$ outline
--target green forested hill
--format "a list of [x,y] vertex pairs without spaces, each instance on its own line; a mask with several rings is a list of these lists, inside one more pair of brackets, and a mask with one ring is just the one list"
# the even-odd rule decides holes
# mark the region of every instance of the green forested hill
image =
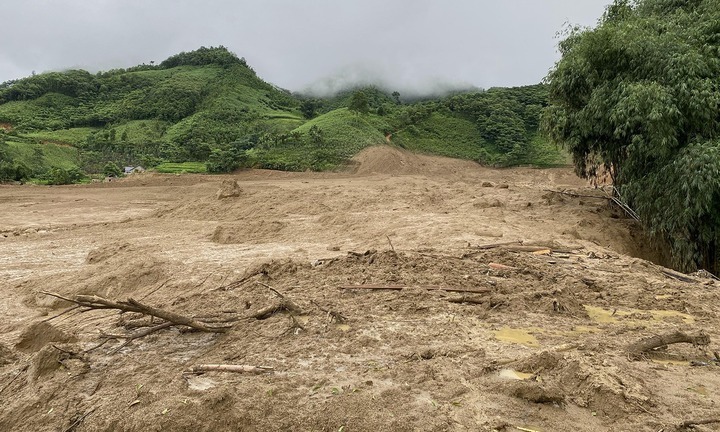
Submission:
[[410,104],[400,102],[400,95],[374,88],[350,89],[331,98],[316,99],[295,95],[260,79],[244,60],[220,46],[175,55],[157,65],[143,65],[93,74],[80,70],[45,73],[0,84],[0,179],[40,178],[52,183],[66,180],[61,171],[72,171],[68,179],[78,179],[85,173],[115,172],[116,166],[141,164],[149,168],[169,162],[180,171],[186,162],[204,163],[211,172],[229,171],[243,165],[288,170],[332,170],[366,146],[385,142],[387,136],[400,146],[419,151],[477,160],[494,165],[565,163],[564,156],[536,137],[540,108],[546,104],[547,95],[544,86],[482,91]]

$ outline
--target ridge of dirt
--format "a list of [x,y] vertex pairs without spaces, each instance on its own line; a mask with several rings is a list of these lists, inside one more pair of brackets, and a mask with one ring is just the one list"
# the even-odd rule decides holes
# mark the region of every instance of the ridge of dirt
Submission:
[[[658,255],[643,243],[636,225],[601,200],[566,197],[546,190],[570,190],[598,194],[566,169],[490,169],[462,161],[411,154],[382,145],[359,154],[355,173],[279,173],[249,170],[226,176],[168,176],[144,173],[112,184],[77,187],[0,187],[0,400],[0,430],[35,431],[215,431],[219,430],[412,431],[675,431],[683,421],[717,417],[720,364],[713,358],[720,339],[720,282],[694,274],[685,282],[669,277],[665,268],[646,259]],[[264,319],[242,319],[223,334],[191,332],[173,326],[130,342],[102,335],[128,334],[158,323],[138,314],[104,310],[67,310],[72,304],[41,293],[98,295],[119,301],[132,298],[151,306],[195,317],[247,316],[278,301],[272,286],[303,310],[294,316],[282,309]],[[643,338],[676,331],[705,333],[711,340],[709,347],[679,344],[662,347],[636,362],[628,357],[625,347]],[[273,372],[255,375],[214,372],[188,374],[198,364],[228,364],[273,367]],[[405,287],[392,290],[359,289],[362,285]],[[707,424],[695,430],[719,430],[720,424]]]

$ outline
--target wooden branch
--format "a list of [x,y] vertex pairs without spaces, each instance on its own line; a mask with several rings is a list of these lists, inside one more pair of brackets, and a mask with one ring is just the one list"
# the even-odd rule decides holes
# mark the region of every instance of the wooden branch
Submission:
[[73,311],[80,308],[82,306],[76,305],[73,306],[51,317],[45,319],[41,321],[41,323],[48,322]]
[[347,321],[346,317],[340,313],[323,307],[319,304],[313,300],[310,301],[317,306],[321,311],[326,313],[331,321],[334,320],[339,323],[343,323]]
[[662,274],[663,274],[668,277],[676,280],[688,283],[697,283],[698,281],[693,278],[690,277],[677,272],[672,271],[668,270],[661,270]]
[[698,425],[705,425],[709,424],[720,423],[720,418],[715,418],[713,419],[691,420],[686,421],[680,424],[679,428],[683,429],[684,428],[691,428]]
[[227,291],[241,286],[247,281],[252,278],[256,276],[266,274],[264,270],[259,270],[249,274],[244,275],[241,279],[234,281],[226,285],[215,288],[210,291],[213,291],[223,290]]
[[130,334],[123,335],[121,334],[107,334],[103,333],[102,336],[106,338],[115,339],[126,339],[129,341],[140,338],[144,337],[155,332],[175,325],[176,324],[170,321],[167,321],[163,323],[152,327],[148,327]]
[[386,237],[390,246],[392,251],[395,252],[395,249],[389,236],[390,235],[386,235]]
[[142,304],[131,298],[127,300],[129,304],[137,308],[140,312],[160,318],[173,323],[190,327],[200,331],[220,333],[228,331],[230,326],[223,326],[213,327],[188,317],[178,314]]
[[689,343],[698,346],[704,346],[709,345],[710,339],[708,335],[702,331],[695,335],[690,335],[677,331],[676,332],[662,335],[658,335],[642,339],[628,346],[626,350],[630,359],[637,360],[642,359],[646,353],[660,347],[673,344],[682,343]]
[[271,305],[263,308],[255,312],[246,318],[251,319],[263,320],[268,318],[278,311],[282,309],[282,306],[280,302]]
[[97,407],[93,407],[95,408],[92,408],[81,416],[76,419],[69,427],[63,430],[63,432],[70,432],[72,431],[84,421],[86,417],[88,417],[91,413],[95,411]]
[[239,365],[217,364],[204,364],[191,367],[189,371],[190,373],[219,372],[244,373],[256,374],[269,373],[273,372],[275,368],[262,366]]
[[448,302],[453,303],[461,304],[465,303],[474,304],[482,304],[488,301],[486,300],[488,299],[483,299],[475,297],[471,297],[461,296],[463,297],[455,298],[451,298],[447,299]]
[[298,314],[302,314],[303,312],[301,308],[286,296],[280,292],[276,289],[264,283],[258,281],[256,283],[267,288],[277,295],[281,300],[280,308],[292,313]]
[[377,290],[385,290],[400,291],[406,288],[410,288],[408,286],[398,285],[346,285],[342,286],[339,286],[339,289],[347,290],[354,289]]
[[502,242],[500,243],[488,244],[476,246],[473,247],[473,249],[482,250],[486,250],[493,249],[506,246],[515,245],[522,245],[523,242],[520,239],[516,241]]
[[103,335],[104,337],[111,338],[120,338],[127,339],[123,343],[113,350],[112,351],[113,354],[119,352],[123,348],[130,344],[133,340],[144,337],[162,329],[168,328],[176,324],[167,320],[166,322],[159,325],[143,329],[131,334],[127,335]]
[[[486,294],[493,291],[487,288],[453,288],[437,286],[419,286],[415,288],[424,289],[430,291],[441,291],[463,293]],[[404,289],[413,288],[412,286],[398,285],[344,285],[337,288],[344,290],[360,289],[369,290],[383,290],[400,291]]]
[[520,252],[532,252],[545,251],[547,250],[552,251],[552,247],[542,246],[535,246],[515,245],[509,245],[501,247],[506,250]]
[[182,325],[190,327],[200,331],[220,333],[228,331],[231,326],[223,326],[213,327],[201,322],[185,316],[143,304],[131,298],[124,302],[118,302],[97,296],[77,295],[72,298],[67,297],[54,293],[41,291],[41,293],[68,301],[78,305],[94,309],[116,309],[125,312],[135,312],[153,316],[173,323],[176,325]]

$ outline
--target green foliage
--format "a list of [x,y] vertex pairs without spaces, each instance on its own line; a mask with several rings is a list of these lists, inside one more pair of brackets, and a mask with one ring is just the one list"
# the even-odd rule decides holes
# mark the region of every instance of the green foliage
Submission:
[[93,74],[82,71],[41,74],[23,79],[0,84],[0,121],[14,127],[12,146],[22,146],[18,160],[31,168],[34,177],[54,166],[68,170],[79,165],[86,172],[101,173],[109,162],[122,166],[139,164],[149,168],[160,166],[161,171],[187,171],[185,162],[197,162],[212,172],[227,172],[243,165],[294,170],[333,170],[368,145],[383,144],[392,133],[399,144],[416,150],[474,159],[497,165],[506,165],[529,159],[539,111],[545,103],[542,86],[514,89],[496,89],[471,95],[461,95],[421,103],[401,104],[399,92],[391,93],[375,87],[351,88],[325,99],[300,97],[261,80],[243,60],[223,47],[204,48],[173,56],[157,65],[151,64]]
[[573,29],[560,46],[563,57],[548,77],[552,104],[545,114],[545,128],[551,138],[570,150],[578,173],[587,177],[593,177],[601,166],[611,174],[622,195],[639,214],[651,237],[670,246],[676,266],[689,271],[699,266],[719,269],[717,250],[720,240],[720,222],[717,210],[720,206],[718,138],[720,134],[720,23],[720,0],[656,0],[618,1],[610,6],[596,30]]
[[497,153],[488,145],[480,134],[478,128],[472,121],[438,112],[434,112],[425,118],[393,134],[391,141],[407,149],[432,154],[474,160],[480,159],[482,149],[490,148],[493,154]]
[[30,178],[32,174],[30,170],[25,164],[11,160],[5,156],[3,157],[0,153],[0,182],[19,181],[24,181]]
[[533,139],[537,131],[543,107],[547,105],[547,88],[543,85],[510,88],[494,88],[487,91],[448,97],[444,105],[450,111],[474,122],[480,135],[486,143],[480,162],[503,166],[517,165],[528,161],[534,164],[530,155],[534,153]]
[[77,168],[72,168],[68,170],[58,167],[52,167],[44,173],[40,175],[40,179],[47,185],[66,185],[80,182],[86,178],[85,174]]
[[207,172],[214,173],[227,173],[232,172],[241,167],[247,166],[249,158],[246,151],[252,148],[258,143],[259,137],[256,135],[249,135],[235,141],[228,146],[220,148],[213,149],[206,163]]
[[367,114],[370,108],[368,99],[366,95],[363,91],[356,91],[353,95],[348,106],[349,110],[353,111],[359,114]]
[[245,60],[238,57],[223,46],[208,48],[202,47],[194,51],[188,52],[183,52],[172,56],[160,63],[159,67],[167,69],[181,66],[193,66],[214,65],[229,66],[237,64],[247,67]]
[[300,110],[306,119],[311,119],[315,117],[318,109],[322,107],[322,102],[317,99],[312,98],[303,100],[300,106]]
[[323,131],[316,125],[312,125],[308,131],[308,135],[313,144],[320,146],[324,144],[325,140]]
[[207,168],[205,164],[201,162],[184,162],[182,163],[163,163],[155,167],[155,171],[162,173],[176,174],[189,173],[207,173]]
[[104,165],[103,170],[103,174],[107,177],[120,177],[123,173],[123,171],[120,166],[113,162],[109,162]]
[[86,127],[82,127],[80,128],[75,128],[55,130],[47,130],[28,132],[23,134],[24,137],[32,138],[37,141],[64,145],[81,146],[86,143],[89,135],[97,129]]

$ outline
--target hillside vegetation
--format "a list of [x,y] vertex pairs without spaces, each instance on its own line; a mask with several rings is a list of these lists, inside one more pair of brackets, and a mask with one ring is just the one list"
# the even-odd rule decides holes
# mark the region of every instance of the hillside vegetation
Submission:
[[0,180],[19,180],[33,178],[52,183],[47,174],[52,170],[73,171],[69,179],[80,180],[88,173],[112,174],[117,166],[134,165],[164,168],[190,162],[194,173],[202,163],[208,172],[228,172],[244,166],[297,171],[335,169],[366,146],[390,142],[411,150],[468,159],[496,166],[523,164],[551,165],[566,163],[565,156],[537,135],[540,110],[547,104],[547,90],[542,85],[512,89],[494,89],[410,103],[401,101],[401,95],[372,87],[350,89],[330,98],[318,99],[290,93],[260,79],[245,61],[223,47],[205,48],[178,54],[156,65],[143,65],[93,74],[80,70],[45,73],[0,84],[0,156]]
[[694,270],[699,267],[720,270],[720,130],[720,0],[673,1],[659,0],[617,1],[608,8],[598,27],[591,30],[575,29],[560,46],[563,57],[550,76],[552,106],[546,113],[547,127],[554,141],[565,145],[572,153],[578,173],[588,178],[607,173],[612,177],[620,198],[635,209],[648,232],[660,246],[671,251],[676,266],[684,270]]

